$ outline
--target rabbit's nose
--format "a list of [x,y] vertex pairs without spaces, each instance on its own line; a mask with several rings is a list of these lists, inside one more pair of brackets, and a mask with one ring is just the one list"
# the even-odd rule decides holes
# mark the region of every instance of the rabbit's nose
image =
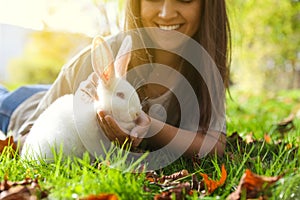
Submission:
[[131,112],[130,113],[131,119],[136,120],[139,116],[139,112],[133,111]]

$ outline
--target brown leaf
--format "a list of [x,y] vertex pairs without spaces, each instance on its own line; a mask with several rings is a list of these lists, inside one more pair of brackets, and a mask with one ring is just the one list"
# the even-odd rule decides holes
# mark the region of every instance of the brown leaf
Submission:
[[29,200],[31,198],[31,194],[29,189],[27,187],[18,185],[20,186],[17,186],[13,187],[6,191],[2,192],[1,191],[0,198],[2,200]]
[[165,182],[163,181],[168,180],[170,183],[170,181],[174,181],[181,178],[185,177],[189,175],[189,172],[186,170],[184,169],[180,171],[172,174],[170,175],[166,175],[162,176],[159,180],[161,182]]
[[34,181],[33,179],[26,179],[22,181],[16,182],[8,181],[8,177],[6,175],[3,180],[0,184],[0,200],[31,200],[41,198],[47,197],[48,196],[47,191],[41,189],[36,178]]
[[0,153],[2,153],[4,151],[5,147],[12,146],[12,148],[15,152],[17,148],[17,146],[14,142],[13,136],[10,136],[8,137],[4,140],[0,140]]
[[283,119],[282,121],[277,124],[280,125],[287,125],[293,122],[293,121],[295,117],[295,115],[294,114],[290,114],[287,118]]
[[287,132],[295,128],[293,121],[295,117],[295,115],[294,114],[290,114],[287,118],[283,119],[281,122],[277,123],[277,128],[276,128],[281,134],[282,132],[282,134]]
[[[160,193],[155,195],[154,199],[157,200],[171,200],[173,195],[175,195],[177,200],[178,199],[185,199],[185,195],[189,195],[193,193],[191,183],[187,182],[183,182],[181,183],[179,179],[183,178],[189,175],[189,172],[185,169],[182,170],[174,173],[170,175],[166,175],[159,177],[158,176],[155,172],[156,171],[149,172],[146,174],[146,178],[149,182],[157,185],[165,189],[164,191]],[[198,183],[192,183],[197,185],[198,187]],[[196,179],[195,182],[197,181]]]
[[146,174],[146,180],[147,180],[152,183],[157,183],[159,178],[159,177],[155,171],[148,171]]
[[118,200],[118,196],[114,194],[106,193],[101,193],[103,194],[93,195],[89,195],[88,197],[80,198],[80,200]]
[[155,171],[153,171],[147,172],[146,177],[146,181],[147,179],[150,183],[154,183],[163,187],[169,186],[171,185],[178,184],[178,182],[175,183],[175,181],[181,178],[183,178],[189,175],[189,172],[185,169],[182,170],[174,173],[170,175],[164,175],[160,177],[159,178]]
[[189,182],[186,182],[178,184],[175,187],[163,192],[159,194],[155,195],[154,200],[172,200],[172,195],[174,194],[176,198],[174,199],[178,200],[185,199],[185,194],[192,195],[193,191],[191,190],[191,186]]
[[210,194],[212,193],[218,188],[224,184],[227,178],[227,174],[224,164],[223,164],[221,168],[221,176],[219,181],[216,181],[209,179],[207,174],[200,173],[201,176],[203,177],[204,181],[205,184],[207,189],[207,193]]
[[239,132],[234,132],[228,137],[227,138],[228,142],[233,144],[237,142],[239,143],[243,143],[243,138],[237,133]]
[[245,191],[246,193],[246,198],[265,198],[260,194],[262,193],[269,187],[274,183],[279,180],[282,176],[268,177],[264,176],[260,176],[251,172],[248,168],[242,177],[238,186],[236,190],[227,197],[227,200],[239,200],[241,197],[242,192]]

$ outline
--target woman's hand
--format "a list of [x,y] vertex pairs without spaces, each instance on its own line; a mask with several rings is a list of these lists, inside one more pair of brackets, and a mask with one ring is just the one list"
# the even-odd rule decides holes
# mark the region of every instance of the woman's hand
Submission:
[[146,113],[142,112],[135,122],[136,123],[134,128],[130,131],[127,130],[121,127],[115,119],[110,115],[101,110],[97,111],[97,116],[98,122],[100,126],[110,141],[114,141],[117,142],[122,145],[126,140],[129,140],[129,142],[132,142],[132,147],[137,147],[142,141],[144,137],[147,133],[149,129],[151,122],[150,118]]

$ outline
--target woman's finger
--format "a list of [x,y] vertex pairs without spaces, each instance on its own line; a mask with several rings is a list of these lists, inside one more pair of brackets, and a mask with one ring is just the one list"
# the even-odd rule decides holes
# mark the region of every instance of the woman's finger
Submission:
[[127,140],[130,139],[129,136],[129,132],[126,130],[120,127],[120,126],[110,115],[106,115],[105,118],[105,120],[108,124],[111,130],[117,138],[121,145],[122,144]]
[[105,112],[103,111],[98,111],[97,114],[97,119],[98,123],[100,126],[105,135],[107,136],[110,141],[116,141],[117,139],[116,135],[110,130],[110,126],[108,124],[105,119]]

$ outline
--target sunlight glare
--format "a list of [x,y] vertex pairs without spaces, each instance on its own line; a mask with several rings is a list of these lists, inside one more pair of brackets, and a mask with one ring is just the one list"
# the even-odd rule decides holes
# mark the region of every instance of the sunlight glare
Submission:
[[[39,0],[0,0],[0,24],[7,24],[35,30],[46,30],[60,31],[74,33],[81,33],[86,35],[92,37],[98,34],[105,35],[119,31],[117,26],[116,28],[117,15],[116,5],[116,2],[105,3],[100,3],[96,6],[91,0],[88,1],[84,0]],[[103,15],[106,11],[107,18]]]

